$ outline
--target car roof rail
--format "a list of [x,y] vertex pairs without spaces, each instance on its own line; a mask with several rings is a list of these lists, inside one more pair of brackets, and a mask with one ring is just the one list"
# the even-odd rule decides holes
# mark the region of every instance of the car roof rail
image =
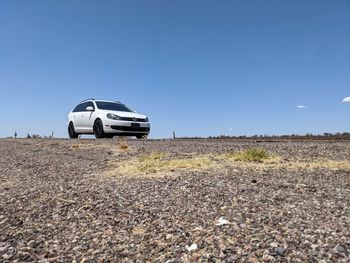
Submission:
[[96,100],[93,98],[89,98],[87,99],[86,99],[80,102],[81,103],[91,100]]

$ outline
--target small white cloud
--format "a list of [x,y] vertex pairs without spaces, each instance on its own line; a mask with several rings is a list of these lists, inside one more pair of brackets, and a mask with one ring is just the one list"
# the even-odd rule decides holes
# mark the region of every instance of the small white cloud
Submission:
[[344,103],[350,103],[350,97],[346,97],[341,101]]
[[230,131],[234,130],[232,129],[234,128],[229,128]]
[[303,105],[297,105],[297,108],[300,109],[304,109],[309,108],[307,106]]

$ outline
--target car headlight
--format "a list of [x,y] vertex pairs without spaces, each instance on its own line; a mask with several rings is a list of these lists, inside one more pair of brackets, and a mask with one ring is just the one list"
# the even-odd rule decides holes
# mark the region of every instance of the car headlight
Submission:
[[107,118],[115,120],[120,120],[120,117],[118,115],[112,114],[108,113],[110,114],[107,114]]
[[147,116],[145,119],[145,122],[149,122],[149,120]]

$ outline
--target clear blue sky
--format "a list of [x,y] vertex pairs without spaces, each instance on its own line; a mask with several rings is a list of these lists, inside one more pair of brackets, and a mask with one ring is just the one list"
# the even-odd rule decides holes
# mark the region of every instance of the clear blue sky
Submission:
[[[343,98],[350,95],[350,1],[308,0],[193,1],[187,0],[132,1],[46,0],[0,0],[0,93],[2,112],[0,116],[0,137],[12,135],[16,129],[20,136],[32,133],[47,135],[53,130],[58,137],[66,137],[66,117],[71,108],[81,100],[90,97],[119,100],[150,117],[153,138],[167,138],[175,130],[178,136],[188,136],[276,134],[339,132],[350,131],[350,104],[340,102]],[[308,106],[302,110],[298,105]]]

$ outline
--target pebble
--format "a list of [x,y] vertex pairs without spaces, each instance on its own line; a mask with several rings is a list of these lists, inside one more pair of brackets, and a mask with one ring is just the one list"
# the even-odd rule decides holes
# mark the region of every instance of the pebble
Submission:
[[2,253],[6,251],[8,247],[9,246],[0,246],[0,253]]
[[190,246],[186,246],[186,249],[190,252],[196,250],[197,250],[198,247],[197,244],[193,244]]
[[283,255],[285,253],[286,249],[282,247],[276,247],[275,250],[278,255]]
[[271,242],[273,243],[270,243],[270,246],[274,248],[277,248],[278,246],[279,245],[275,242]]
[[346,253],[347,252],[346,248],[339,244],[337,244],[335,248],[336,251],[340,253]]
[[224,217],[220,217],[217,222],[216,225],[218,226],[227,225],[225,224],[230,224],[230,222],[226,219]]

